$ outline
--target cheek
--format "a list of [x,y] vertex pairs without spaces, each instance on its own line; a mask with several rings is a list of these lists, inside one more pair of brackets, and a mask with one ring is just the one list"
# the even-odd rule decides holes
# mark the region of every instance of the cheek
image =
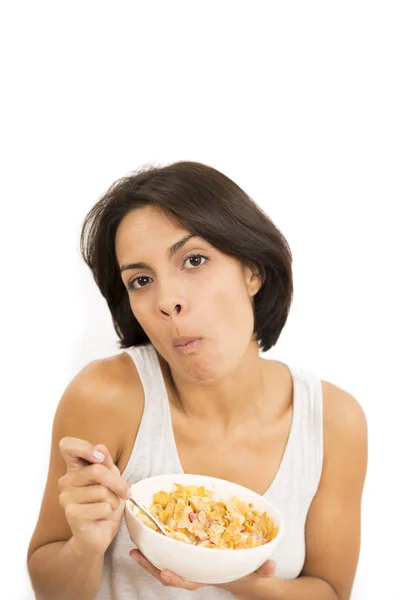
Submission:
[[[212,312],[218,319],[220,323],[225,329],[225,335],[236,338],[242,332],[246,337],[249,331],[251,335],[254,325],[254,321],[253,310],[251,300],[244,289],[238,286],[236,281],[235,284],[227,285],[226,289],[220,292],[214,299],[214,305],[217,310]],[[231,291],[236,289],[236,293]]]
[[150,316],[148,306],[146,308],[146,303],[139,302],[130,298],[130,305],[132,312],[134,316],[147,334],[151,329],[151,325],[154,320]]

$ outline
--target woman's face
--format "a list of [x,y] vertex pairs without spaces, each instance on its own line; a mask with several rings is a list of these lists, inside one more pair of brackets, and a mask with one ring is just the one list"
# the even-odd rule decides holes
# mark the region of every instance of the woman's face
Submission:
[[[193,237],[174,251],[168,250],[191,233],[173,224],[163,213],[150,206],[132,211],[125,217],[118,228],[115,242],[117,259],[120,267],[137,263],[142,265],[122,270],[121,276],[128,293],[132,311],[153,345],[175,371],[188,381],[210,383],[217,381],[235,369],[247,351],[251,342],[257,344],[253,339],[253,298],[262,284],[256,270],[242,264],[237,260],[219,251],[202,238]],[[181,355],[174,346],[174,338],[183,337],[203,338],[198,347],[189,353]]]

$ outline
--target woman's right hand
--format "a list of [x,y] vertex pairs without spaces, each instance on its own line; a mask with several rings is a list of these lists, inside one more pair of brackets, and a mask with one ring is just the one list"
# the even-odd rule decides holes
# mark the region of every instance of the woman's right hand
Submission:
[[[67,466],[67,473],[57,481],[60,492],[59,500],[72,532],[71,546],[76,554],[104,554],[118,531],[124,511],[129,486],[114,463],[106,446],[99,444],[95,446],[89,442],[78,438],[65,437],[60,440],[59,448]],[[103,453],[104,458],[95,456],[95,451]]]

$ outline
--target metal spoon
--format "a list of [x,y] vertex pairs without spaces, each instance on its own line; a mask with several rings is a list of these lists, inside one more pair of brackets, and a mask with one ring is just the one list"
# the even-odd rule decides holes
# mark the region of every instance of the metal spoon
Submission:
[[161,532],[163,535],[169,537],[168,533],[166,531],[163,526],[163,525],[160,524],[150,512],[133,498],[129,498],[130,503],[131,502],[149,518],[156,526]]

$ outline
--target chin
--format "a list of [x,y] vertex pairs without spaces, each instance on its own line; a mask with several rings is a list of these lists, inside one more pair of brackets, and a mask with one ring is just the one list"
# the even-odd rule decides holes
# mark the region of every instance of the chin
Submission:
[[231,371],[231,368],[224,368],[224,363],[223,358],[218,359],[216,358],[210,360],[209,357],[207,360],[200,356],[198,357],[193,357],[193,360],[188,361],[187,363],[183,368],[185,371],[187,379],[193,382],[201,384],[210,385],[219,381]]

